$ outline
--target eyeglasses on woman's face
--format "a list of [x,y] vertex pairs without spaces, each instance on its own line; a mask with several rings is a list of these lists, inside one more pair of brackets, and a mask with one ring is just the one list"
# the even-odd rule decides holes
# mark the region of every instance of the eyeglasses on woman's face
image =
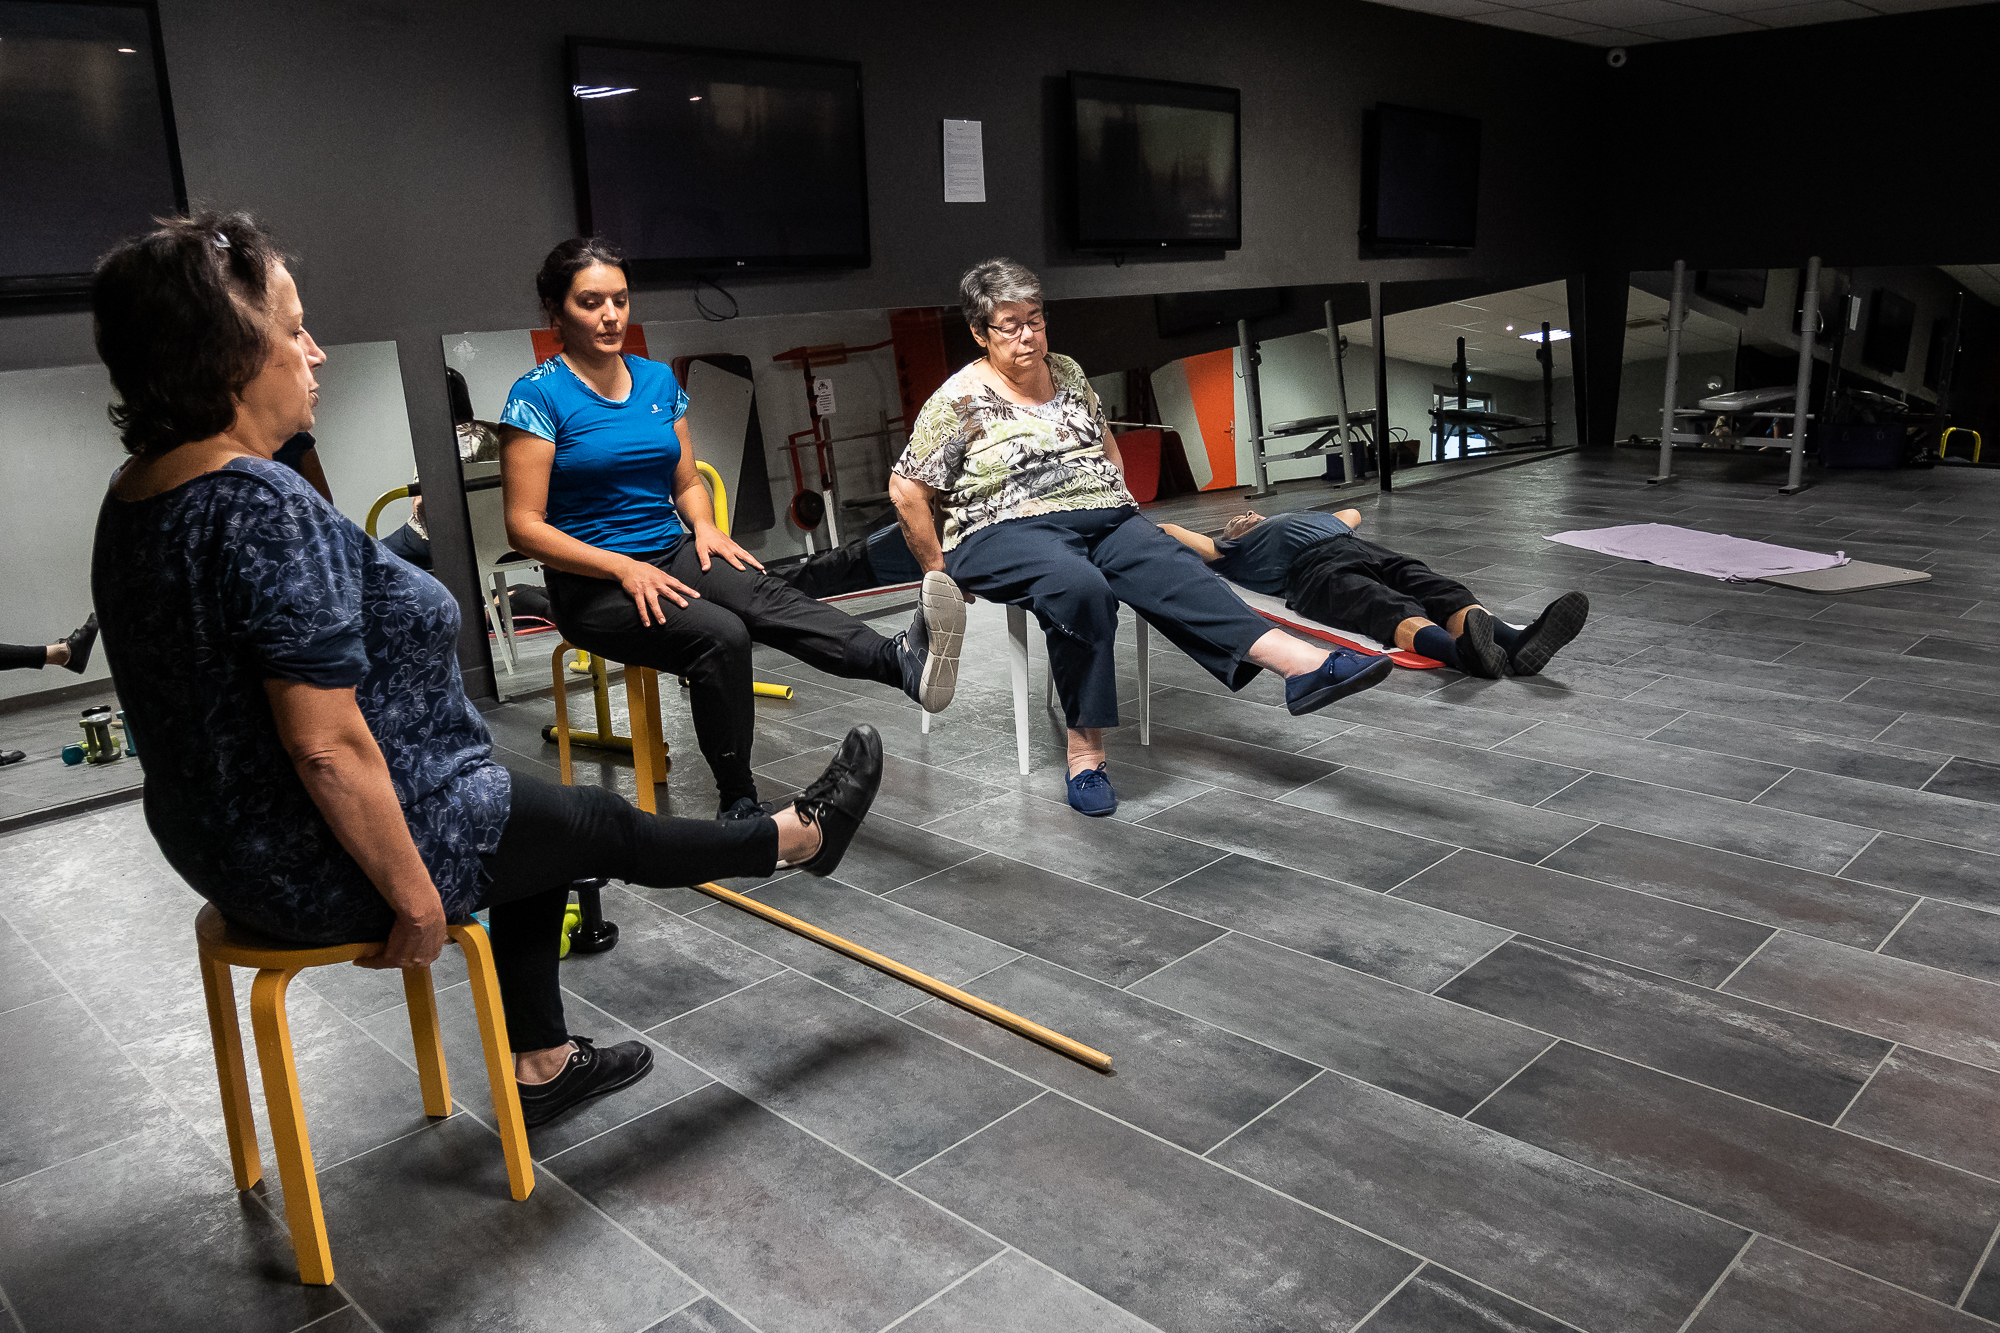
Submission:
[[986,324],[986,329],[991,334],[1007,340],[1016,340],[1028,334],[1043,331],[1046,326],[1045,315],[1039,311],[1027,319],[1006,324]]

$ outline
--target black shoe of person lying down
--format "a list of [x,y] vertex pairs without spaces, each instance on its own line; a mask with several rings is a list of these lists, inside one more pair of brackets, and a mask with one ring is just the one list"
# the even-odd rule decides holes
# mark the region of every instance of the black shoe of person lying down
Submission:
[[22,762],[26,757],[25,751],[16,750],[5,750],[0,752],[0,766],[6,766]]
[[1460,668],[1468,674],[1490,679],[1497,679],[1503,676],[1509,660],[1506,650],[1499,646],[1494,637],[1494,617],[1482,608],[1472,607],[1464,617],[1461,636],[1456,640],[1455,646]]
[[1534,622],[1522,631],[1510,654],[1509,664],[1514,674],[1519,676],[1534,675],[1541,671],[1556,652],[1575,638],[1586,622],[1589,606],[1586,594],[1572,590],[1551,603]]
[[64,665],[72,672],[82,674],[87,668],[99,630],[97,616],[93,610],[83,625],[74,630],[64,641],[70,649],[69,659]]
[[835,757],[822,774],[792,799],[791,804],[803,824],[820,829],[821,846],[812,857],[794,867],[814,876],[830,875],[838,865],[873,802],[881,782],[883,761],[880,735],[873,727],[863,723],[849,731]]
[[759,818],[774,813],[773,807],[766,803],[761,803],[753,794],[736,798],[732,801],[725,800],[719,806],[716,818],[720,821],[727,821]]
[[654,1062],[651,1048],[642,1041],[625,1042],[599,1051],[589,1037],[571,1036],[575,1049],[560,1074],[544,1084],[517,1085],[524,1121],[528,1128],[535,1128],[584,1103],[635,1084],[650,1073]]

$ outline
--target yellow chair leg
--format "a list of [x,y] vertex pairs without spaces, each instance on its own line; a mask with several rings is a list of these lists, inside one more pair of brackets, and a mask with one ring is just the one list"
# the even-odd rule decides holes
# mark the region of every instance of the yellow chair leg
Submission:
[[555,733],[558,746],[560,778],[563,785],[573,785],[573,776],[565,662],[568,650],[566,646],[557,649],[552,658],[554,685],[552,692],[556,715]]
[[656,785],[664,774],[655,767],[654,741],[649,733],[648,719],[656,713],[657,676],[654,671],[628,663],[625,674],[626,694],[637,790],[636,796],[638,807],[649,813],[657,813]]
[[221,1097],[236,1189],[249,1190],[262,1178],[260,1156],[248,1087],[230,965],[204,955],[200,960]]
[[668,770],[668,748],[664,738],[664,730],[661,695],[657,671],[648,667],[646,671],[651,709],[649,713],[650,739],[653,749],[655,774],[663,781]]
[[296,971],[273,968],[260,971],[253,985],[252,1016],[287,1216],[303,1283],[310,1285],[330,1285],[334,1279],[330,1250],[303,1109],[285,1005],[286,990]]
[[482,1040],[496,1120],[507,1166],[512,1197],[518,1201],[527,1199],[534,1189],[533,1168],[514,1073],[513,1061],[490,945],[485,930],[475,922],[447,928],[465,954]]
[[448,1117],[452,1110],[449,1077],[443,1048],[432,976],[429,967],[404,969],[402,974],[415,1054],[420,1076],[426,1115],[435,1118]]

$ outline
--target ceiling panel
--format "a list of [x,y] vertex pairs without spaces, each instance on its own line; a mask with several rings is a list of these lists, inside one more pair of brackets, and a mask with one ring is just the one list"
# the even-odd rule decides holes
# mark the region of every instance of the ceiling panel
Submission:
[[1990,2],[1986,0],[1657,0],[1375,0],[1379,3],[1603,47],[1619,46],[1724,35]]

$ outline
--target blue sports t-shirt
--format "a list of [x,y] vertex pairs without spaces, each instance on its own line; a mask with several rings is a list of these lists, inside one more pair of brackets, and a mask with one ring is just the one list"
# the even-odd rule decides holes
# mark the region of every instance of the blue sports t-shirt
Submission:
[[1283,596],[1292,564],[1303,551],[1328,540],[1352,535],[1352,529],[1333,514],[1314,512],[1295,512],[1266,519],[1236,540],[1217,540],[1218,558],[1208,564],[1219,575],[1255,592]]
[[633,385],[625,401],[610,401],[587,385],[557,355],[516,381],[499,421],[552,442],[557,446],[549,483],[546,519],[555,528],[592,546],[626,555],[651,555],[672,548],[685,530],[673,502],[673,478],[681,453],[675,424],[686,412],[689,398],[666,365],[625,353]]

